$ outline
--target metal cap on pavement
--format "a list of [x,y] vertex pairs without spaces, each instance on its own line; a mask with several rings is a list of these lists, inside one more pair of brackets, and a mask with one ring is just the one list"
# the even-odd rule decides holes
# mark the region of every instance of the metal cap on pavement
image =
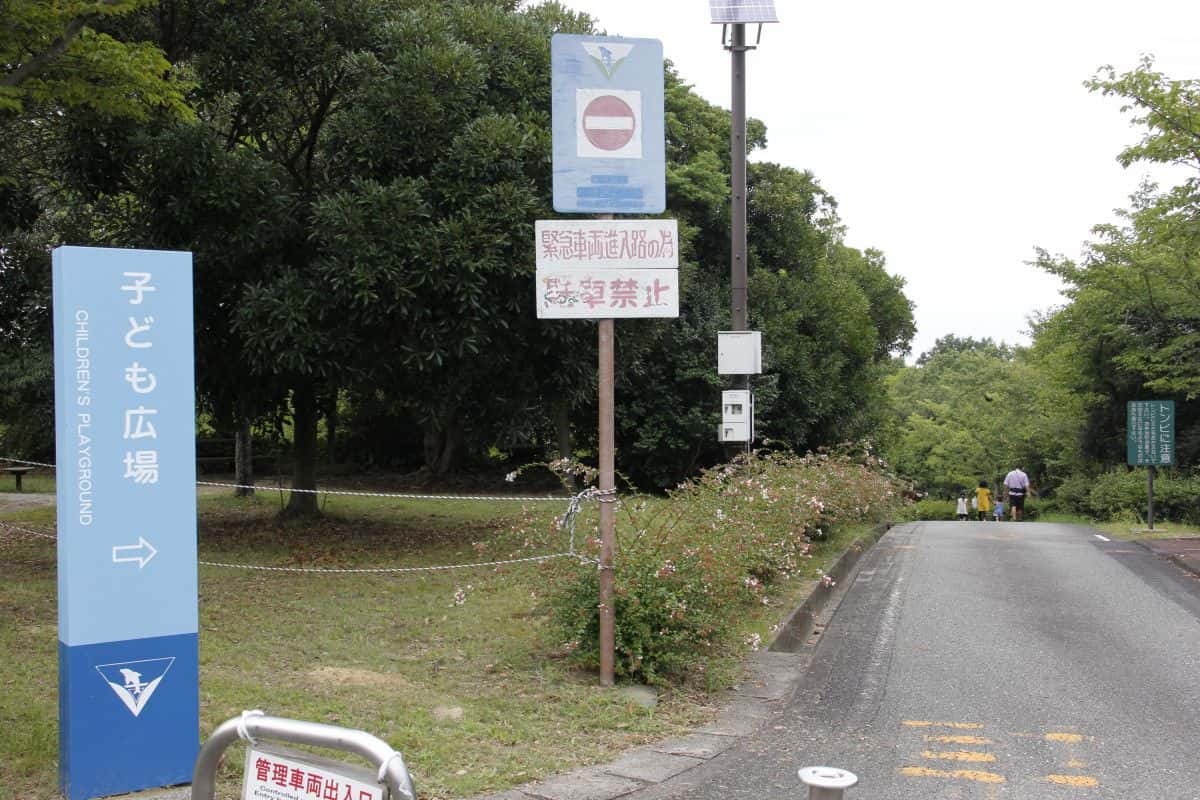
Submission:
[[855,786],[858,781],[857,776],[845,769],[818,766],[799,769],[799,777],[801,781],[810,787],[810,798],[821,800],[825,798],[841,798],[844,789]]

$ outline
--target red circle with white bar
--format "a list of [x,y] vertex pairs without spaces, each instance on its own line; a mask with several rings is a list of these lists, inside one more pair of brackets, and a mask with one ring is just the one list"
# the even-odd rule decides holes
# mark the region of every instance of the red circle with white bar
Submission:
[[585,108],[583,114],[583,132],[590,143],[599,150],[616,151],[626,146],[632,139],[636,130],[636,116],[630,106],[621,98],[611,95],[602,95],[591,100]]

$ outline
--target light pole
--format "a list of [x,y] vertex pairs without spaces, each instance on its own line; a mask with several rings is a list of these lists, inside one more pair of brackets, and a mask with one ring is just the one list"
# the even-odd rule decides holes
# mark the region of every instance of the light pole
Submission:
[[[755,48],[761,39],[762,24],[778,22],[773,0],[710,0],[710,17],[713,24],[722,24],[722,43],[731,54],[731,329],[734,333],[748,331],[747,176],[746,113],[746,52]],[[746,43],[746,24],[758,24],[758,34],[754,46]],[[735,379],[736,389],[750,392],[750,374],[741,374]],[[753,419],[746,429],[745,446],[748,451],[752,444]]]

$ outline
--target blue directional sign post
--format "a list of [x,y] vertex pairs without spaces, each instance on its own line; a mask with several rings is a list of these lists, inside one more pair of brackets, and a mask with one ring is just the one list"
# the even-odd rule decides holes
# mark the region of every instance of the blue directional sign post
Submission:
[[78,800],[189,782],[199,745],[197,566],[195,495],[192,276],[191,253],[66,247],[53,251],[53,272],[58,534],[60,786],[68,800]]
[[552,37],[553,204],[556,211],[567,213],[660,213],[665,210],[664,78],[662,43],[657,40],[559,34]]

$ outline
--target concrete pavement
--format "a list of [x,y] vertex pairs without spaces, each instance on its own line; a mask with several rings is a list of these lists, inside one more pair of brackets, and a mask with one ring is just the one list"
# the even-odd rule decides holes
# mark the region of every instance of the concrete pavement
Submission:
[[1160,539],[1142,539],[1136,540],[1139,545],[1162,557],[1172,561],[1184,569],[1200,578],[1200,537],[1179,537]]

